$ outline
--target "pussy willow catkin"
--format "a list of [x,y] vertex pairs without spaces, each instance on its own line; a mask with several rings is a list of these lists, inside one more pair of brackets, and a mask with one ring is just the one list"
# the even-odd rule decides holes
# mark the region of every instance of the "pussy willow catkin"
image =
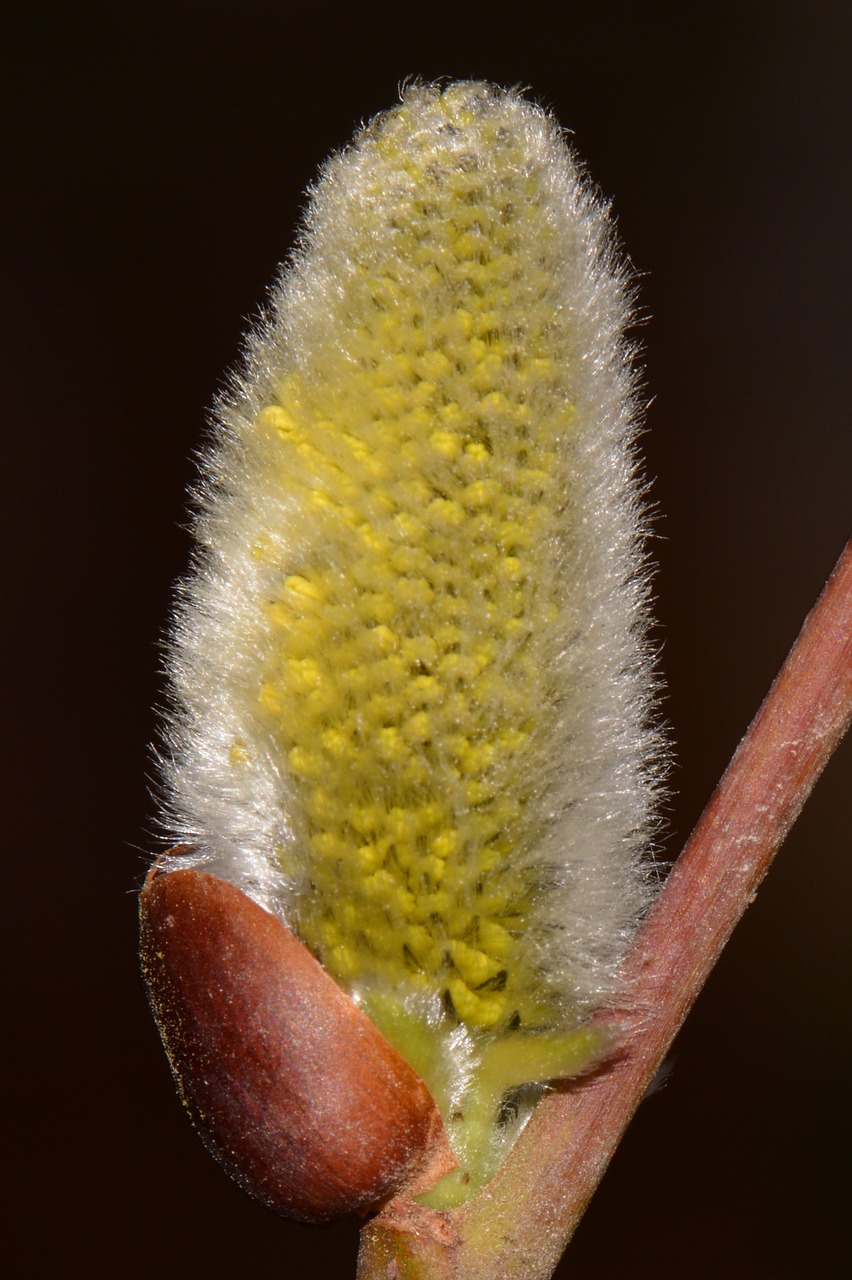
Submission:
[[463,1168],[475,1185],[489,1175],[532,1093],[526,1086],[580,1070],[599,1046],[582,1025],[611,996],[626,944],[649,899],[646,851],[658,751],[648,714],[653,683],[643,636],[647,588],[640,545],[640,497],[632,448],[636,420],[624,270],[612,249],[608,214],[583,179],[553,120],[519,95],[474,82],[413,89],[326,165],[310,199],[298,248],[273,293],[270,317],[257,334],[205,454],[194,569],[182,589],[169,653],[173,707],[165,732],[171,831],[202,849],[211,867],[279,914],[424,1077],[442,1111]]

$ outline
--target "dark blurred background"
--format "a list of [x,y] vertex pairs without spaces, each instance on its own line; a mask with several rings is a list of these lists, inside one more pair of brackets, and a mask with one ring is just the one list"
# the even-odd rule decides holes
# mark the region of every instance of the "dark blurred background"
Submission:
[[[160,687],[158,642],[174,579],[188,559],[184,496],[208,409],[291,238],[316,166],[373,112],[393,104],[402,77],[473,76],[526,86],[559,117],[617,212],[620,231],[640,275],[650,413],[643,448],[656,506],[658,632],[677,759],[664,853],[674,858],[849,534],[851,472],[852,8],[846,3],[599,3],[295,5],[256,1],[29,3],[4,8],[5,333],[8,544],[15,603],[6,626],[12,719],[6,731],[9,829],[5,870],[7,1064],[15,1073],[4,1089],[7,1199],[15,1202],[1,1250],[13,1276],[52,1276],[78,1270],[123,1280],[355,1274],[355,1229],[310,1230],[282,1222],[252,1203],[210,1162],[180,1109],[135,968],[135,893],[155,843],[148,749]],[[669,1085],[643,1105],[559,1271],[559,1276],[760,1280],[842,1274],[848,1256],[850,809],[849,744],[833,761],[678,1040]]]

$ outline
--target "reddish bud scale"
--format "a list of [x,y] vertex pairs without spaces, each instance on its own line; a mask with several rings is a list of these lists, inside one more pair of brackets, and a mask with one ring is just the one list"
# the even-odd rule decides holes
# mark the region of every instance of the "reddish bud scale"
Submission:
[[400,1191],[423,1192],[455,1165],[438,1111],[424,1083],[336,984],[290,931],[231,884],[191,868],[160,873],[153,868],[140,898],[141,959],[151,1003],[182,1097],[207,1147],[248,1192],[284,1216],[314,1222],[370,1213]]

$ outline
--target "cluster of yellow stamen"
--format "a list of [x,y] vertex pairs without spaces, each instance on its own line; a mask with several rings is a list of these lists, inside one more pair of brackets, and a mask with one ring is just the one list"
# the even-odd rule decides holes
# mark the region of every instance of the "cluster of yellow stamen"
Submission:
[[[553,235],[538,175],[496,114],[477,116],[464,96],[449,91],[435,100],[447,127],[417,136],[405,105],[384,119],[367,143],[387,165],[375,165],[375,188],[352,218],[351,268],[340,285],[339,345],[314,351],[310,377],[289,371],[256,422],[261,451],[284,497],[293,552],[264,608],[271,642],[257,681],[257,715],[277,745],[298,799],[294,822],[309,888],[297,900],[295,927],[333,975],[349,988],[374,981],[390,991],[414,987],[439,994],[448,1013],[476,1031],[544,1026],[553,1021],[552,996],[517,943],[529,905],[540,887],[525,855],[536,838],[529,819],[540,736],[551,704],[545,656],[558,612],[553,536],[562,498],[558,472],[572,418],[552,358],[559,318],[554,299]],[[473,128],[478,136],[475,155],[459,150],[458,135]]]

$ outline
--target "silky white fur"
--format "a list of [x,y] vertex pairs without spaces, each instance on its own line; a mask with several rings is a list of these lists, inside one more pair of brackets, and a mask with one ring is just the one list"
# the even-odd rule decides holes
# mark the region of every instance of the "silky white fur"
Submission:
[[[559,239],[558,287],[562,316],[570,318],[571,343],[564,353],[563,390],[577,407],[577,441],[562,460],[566,529],[554,534],[552,561],[559,578],[563,615],[559,643],[550,655],[554,727],[546,750],[537,760],[536,826],[543,833],[535,848],[523,854],[548,873],[549,891],[539,896],[527,927],[527,945],[551,981],[562,985],[575,1022],[611,998],[626,946],[653,893],[648,851],[660,771],[660,738],[651,721],[654,683],[646,637],[648,578],[642,546],[642,483],[637,479],[634,445],[638,416],[633,351],[624,333],[631,319],[631,294],[623,261],[614,249],[610,213],[587,182],[551,118],[520,95],[473,83],[465,87],[474,114],[496,113],[522,140],[532,166],[543,174],[549,220]],[[278,577],[299,560],[301,548],[293,542],[292,494],[278,490],[258,460],[256,416],[272,399],[283,371],[296,370],[310,383],[316,347],[347,341],[339,330],[341,289],[354,268],[350,253],[351,218],[374,194],[378,174],[393,202],[403,181],[375,147],[381,119],[326,165],[309,203],[298,248],[273,291],[268,319],[249,338],[244,368],[221,405],[203,458],[193,567],[180,588],[169,649],[170,710],[165,721],[163,759],[170,836],[198,847],[200,859],[287,920],[306,883],[299,873],[284,874],[272,848],[285,847],[299,860],[295,784],[271,743],[264,741],[252,716],[252,684],[266,637],[258,608]],[[404,101],[426,129],[434,128],[440,88],[417,86],[407,89]],[[236,738],[251,744],[251,765],[236,771],[228,755]],[[278,567],[248,554],[260,536],[276,547]],[[459,163],[475,142],[459,138]]]

